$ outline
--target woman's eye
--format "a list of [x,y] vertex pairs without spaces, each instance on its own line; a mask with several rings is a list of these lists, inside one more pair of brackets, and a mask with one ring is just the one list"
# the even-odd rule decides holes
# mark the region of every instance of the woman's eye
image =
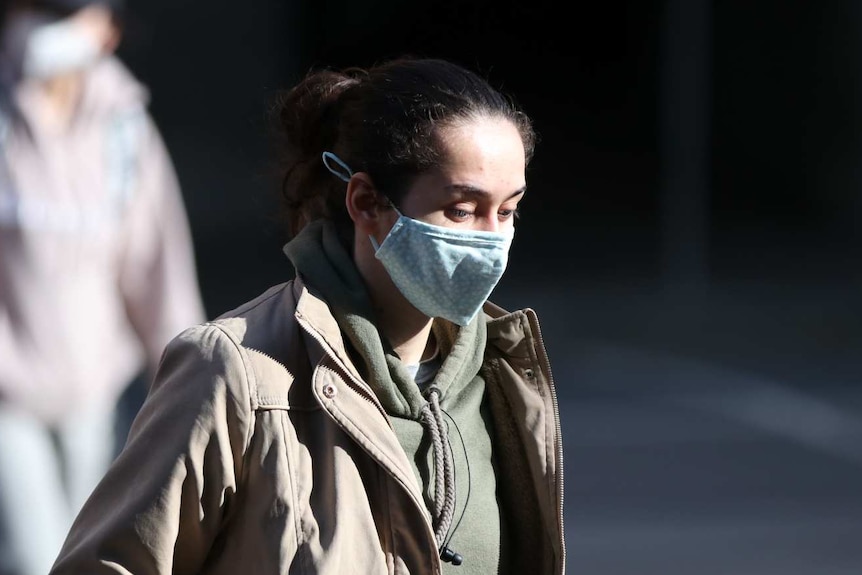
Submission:
[[458,219],[464,219],[470,216],[472,214],[464,209],[453,208],[448,211],[452,217]]
[[516,209],[503,209],[498,212],[500,219],[518,218],[520,216],[520,212]]

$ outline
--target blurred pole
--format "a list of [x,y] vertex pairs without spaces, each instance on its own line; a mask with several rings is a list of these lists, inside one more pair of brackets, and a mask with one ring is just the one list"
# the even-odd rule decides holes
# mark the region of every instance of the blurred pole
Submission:
[[712,4],[710,0],[665,0],[662,23],[659,58],[659,99],[660,205],[662,269],[664,287],[672,294],[696,297],[705,291],[709,278],[708,261],[709,209],[712,25]]

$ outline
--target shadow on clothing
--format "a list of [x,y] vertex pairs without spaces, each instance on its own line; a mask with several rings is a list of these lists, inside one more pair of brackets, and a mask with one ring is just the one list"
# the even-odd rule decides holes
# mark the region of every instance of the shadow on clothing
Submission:
[[114,456],[119,455],[125,445],[131,426],[147,395],[150,381],[148,373],[142,372],[129,383],[117,402],[115,424],[115,439]]

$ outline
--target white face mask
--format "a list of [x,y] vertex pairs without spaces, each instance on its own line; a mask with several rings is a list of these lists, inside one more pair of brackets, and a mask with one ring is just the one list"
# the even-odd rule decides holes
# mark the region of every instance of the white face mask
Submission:
[[101,54],[100,48],[95,40],[70,21],[58,21],[39,26],[32,31],[27,41],[23,64],[23,72],[25,76],[40,79],[52,78],[60,75],[85,69],[97,61]]

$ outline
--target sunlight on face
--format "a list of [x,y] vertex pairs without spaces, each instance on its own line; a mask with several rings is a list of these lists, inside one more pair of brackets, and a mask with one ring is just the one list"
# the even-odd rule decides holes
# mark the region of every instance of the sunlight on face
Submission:
[[440,130],[440,135],[447,158],[441,167],[417,178],[403,200],[401,208],[404,215],[435,225],[485,231],[509,231],[513,226],[517,207],[525,192],[525,152],[519,132],[510,121],[499,118],[480,118]]

